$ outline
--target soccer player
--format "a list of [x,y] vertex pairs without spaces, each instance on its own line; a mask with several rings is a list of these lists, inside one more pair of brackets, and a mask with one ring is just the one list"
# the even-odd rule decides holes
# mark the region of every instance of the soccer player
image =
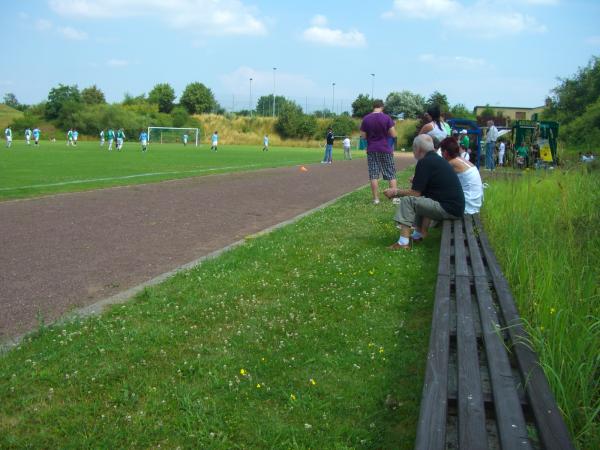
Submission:
[[211,147],[211,151],[213,151],[217,152],[218,142],[218,133],[219,132],[215,131],[211,138],[211,143],[212,143]]
[[40,129],[36,127],[33,131],[33,135],[34,141],[35,146],[38,147],[39,145],[39,141],[41,133]]
[[269,149],[269,138],[267,134],[265,134],[263,140],[263,151],[268,151]]
[[117,132],[117,138],[116,147],[117,151],[121,151],[125,137],[124,131],[123,128],[120,128]]
[[67,133],[67,146],[72,146],[73,144],[73,131],[74,130],[70,129],[69,130]]
[[78,137],[78,131],[75,129],[72,134],[73,138],[73,145],[75,146],[77,145]]
[[114,130],[111,128],[109,128],[107,133],[108,137],[109,146],[108,147],[108,151],[112,151],[112,148],[115,136]]
[[188,137],[187,133],[184,133],[182,137],[182,141],[184,146],[187,146],[188,138]]
[[25,134],[26,144],[29,145],[30,145],[31,133],[31,129],[29,127],[25,130]]
[[146,152],[147,151],[147,147],[148,137],[147,132],[143,130],[140,134],[139,136],[139,140],[141,144],[142,148],[142,152]]
[[9,148],[11,147],[12,143],[12,131],[10,127],[7,127],[5,130],[6,147]]
[[103,147],[105,142],[105,135],[104,130],[101,130],[100,133],[100,146]]

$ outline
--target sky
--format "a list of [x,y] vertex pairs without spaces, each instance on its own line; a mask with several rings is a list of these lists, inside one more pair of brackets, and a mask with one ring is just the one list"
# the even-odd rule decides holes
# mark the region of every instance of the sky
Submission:
[[225,109],[248,108],[261,95],[275,93],[294,100],[310,111],[326,108],[338,111],[350,109],[350,103],[361,93],[384,99],[392,91],[408,90],[427,97],[436,90],[446,95],[451,104],[533,107],[542,105],[560,78],[571,77],[595,55],[600,55],[600,0],[381,0],[368,2],[361,0],[298,1],[250,0],[25,0],[1,2],[0,31],[4,48],[0,74],[0,97],[11,91],[21,103],[37,103],[46,99],[50,89],[61,83],[84,88],[96,84],[110,102],[121,101],[126,93],[136,96],[150,91],[156,83],[170,83],[179,97],[188,83],[200,81],[210,88]]

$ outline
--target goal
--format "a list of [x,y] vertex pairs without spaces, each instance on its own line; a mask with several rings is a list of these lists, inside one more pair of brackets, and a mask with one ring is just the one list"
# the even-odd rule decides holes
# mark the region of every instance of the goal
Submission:
[[158,143],[162,144],[173,143],[184,143],[184,136],[187,136],[187,144],[198,146],[200,142],[200,132],[198,128],[163,127],[148,127],[148,139],[149,143]]

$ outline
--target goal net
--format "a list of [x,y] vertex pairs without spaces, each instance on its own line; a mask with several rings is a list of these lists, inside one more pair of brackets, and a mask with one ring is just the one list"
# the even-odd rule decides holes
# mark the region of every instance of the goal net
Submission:
[[200,133],[198,128],[161,127],[148,127],[148,135],[149,143],[168,144],[178,143],[186,145],[188,144],[198,146],[200,142]]

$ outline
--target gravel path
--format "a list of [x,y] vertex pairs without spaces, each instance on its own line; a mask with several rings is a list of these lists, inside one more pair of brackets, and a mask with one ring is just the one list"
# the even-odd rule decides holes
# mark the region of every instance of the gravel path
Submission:
[[[271,169],[235,174],[210,176],[142,185],[115,188],[0,203],[0,342],[34,329],[40,317],[48,324],[68,312],[91,304],[144,282],[259,231],[292,218],[367,183],[366,159],[335,162],[331,166],[319,164],[307,166],[308,172],[300,171],[298,167]],[[399,155],[396,160],[398,171],[412,163],[411,155]]]

